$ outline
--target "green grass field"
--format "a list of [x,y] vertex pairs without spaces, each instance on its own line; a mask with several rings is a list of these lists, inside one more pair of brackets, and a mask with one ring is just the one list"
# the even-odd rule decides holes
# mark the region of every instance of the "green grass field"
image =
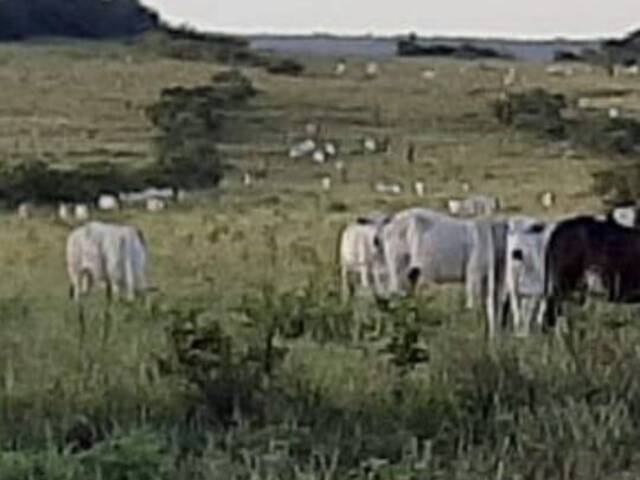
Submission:
[[[640,466],[635,447],[640,431],[636,310],[598,305],[595,312],[578,312],[578,328],[562,342],[537,334],[523,341],[505,337],[492,349],[485,344],[481,315],[463,310],[461,288],[444,288],[388,312],[361,300],[342,307],[334,297],[337,285],[336,244],[340,229],[360,213],[421,205],[443,210],[447,198],[462,195],[461,183],[470,182],[473,192],[500,195],[508,212],[554,217],[576,212],[601,212],[601,201],[591,193],[591,172],[612,166],[612,160],[583,152],[567,156],[562,148],[498,125],[489,105],[501,92],[501,74],[471,63],[442,60],[389,60],[376,80],[362,80],[364,60],[353,59],[345,78],[333,78],[331,60],[307,59],[307,72],[300,78],[273,76],[255,68],[245,72],[261,92],[246,109],[228,113],[221,150],[232,169],[215,192],[191,192],[184,203],[157,214],[132,209],[102,218],[136,224],[145,231],[151,255],[150,280],[160,291],[143,304],[107,306],[99,294],[87,302],[82,313],[67,298],[64,246],[69,227],[56,221],[54,210],[43,207],[27,222],[7,210],[0,219],[0,479],[327,479],[359,478],[560,479],[637,478]],[[96,161],[147,162],[153,159],[153,130],[143,111],[167,86],[204,84],[225,66],[160,59],[119,45],[0,46],[0,159],[5,163],[38,157],[62,165]],[[628,89],[625,97],[598,98],[597,107],[622,106],[626,115],[640,116],[640,82],[634,78],[609,79],[603,70],[581,71],[568,78],[548,77],[542,64],[517,64],[521,88],[540,86],[577,98],[602,89]],[[305,123],[320,122],[324,134],[348,150],[367,134],[391,137],[391,153],[345,155],[349,182],[341,184],[333,166],[287,158],[287,145],[304,135]],[[235,346],[231,357],[175,359],[175,325],[192,325],[187,337],[212,324],[221,325]],[[225,389],[252,397],[247,410],[235,404],[232,426],[222,424],[216,402],[225,405]],[[268,376],[253,364],[248,346],[266,339],[285,352],[279,361],[269,348],[256,347],[260,358],[273,360]],[[269,175],[250,188],[242,186],[242,172],[266,162]],[[77,428],[89,430],[91,448],[75,454],[67,447]],[[394,197],[375,193],[371,185],[378,181],[401,183],[405,193]],[[537,198],[544,190],[556,191],[558,202],[552,211],[543,211]],[[304,325],[298,334],[270,333],[269,325],[289,326]],[[429,195],[417,199],[410,189],[415,180],[425,180]],[[409,141],[417,146],[416,164],[408,165],[403,157]],[[420,73],[427,66],[437,69],[436,79],[425,82]],[[320,177],[333,175],[334,189],[322,192]],[[414,351],[426,352],[424,362],[412,357]]]

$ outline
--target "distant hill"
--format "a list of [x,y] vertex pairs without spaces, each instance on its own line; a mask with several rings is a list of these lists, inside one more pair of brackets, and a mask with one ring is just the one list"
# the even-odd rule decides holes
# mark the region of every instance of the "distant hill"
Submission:
[[133,36],[158,27],[160,23],[159,15],[154,11],[140,4],[138,0],[1,0],[0,4],[0,40],[21,40],[40,37],[63,37],[101,39],[105,38]]
[[[265,35],[249,35],[252,48],[261,51],[268,51],[280,54],[307,56],[354,57],[364,56],[382,58],[395,56],[397,52],[397,41],[406,37],[400,36],[338,36],[326,34],[302,35]],[[586,49],[599,49],[601,41],[597,39],[582,41],[560,39],[548,40],[521,40],[456,37],[417,37],[416,41],[423,47],[445,46],[459,51],[463,45],[472,45],[478,49],[494,50],[502,55],[525,61],[552,61],[557,50],[580,54]]]

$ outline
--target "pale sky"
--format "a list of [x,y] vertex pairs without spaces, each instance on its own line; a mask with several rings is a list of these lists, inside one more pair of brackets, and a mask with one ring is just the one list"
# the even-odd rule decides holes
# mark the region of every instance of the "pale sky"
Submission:
[[640,0],[141,0],[146,4],[158,10],[164,18],[176,23],[185,23],[206,30],[234,33],[303,33],[322,32],[346,34],[403,34],[412,30],[423,36],[440,35],[467,35],[472,36],[550,38],[561,36],[574,38],[618,36],[640,27]]

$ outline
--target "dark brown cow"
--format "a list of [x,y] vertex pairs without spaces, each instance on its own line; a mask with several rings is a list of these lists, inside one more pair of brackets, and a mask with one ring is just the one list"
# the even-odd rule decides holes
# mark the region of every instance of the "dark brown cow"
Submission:
[[640,303],[640,229],[624,227],[611,220],[598,220],[589,216],[582,216],[559,222],[551,235],[547,246],[545,258],[545,290],[549,304],[549,321],[553,324],[555,320],[556,309],[574,293],[579,293],[582,299],[587,294],[602,294],[607,301],[619,303]]

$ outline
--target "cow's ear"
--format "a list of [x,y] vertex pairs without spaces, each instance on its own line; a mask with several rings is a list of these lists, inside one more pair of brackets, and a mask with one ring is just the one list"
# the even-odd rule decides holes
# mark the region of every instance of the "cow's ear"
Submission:
[[356,219],[356,223],[360,225],[368,225],[372,223],[371,219],[370,219],[366,217],[359,217]]

